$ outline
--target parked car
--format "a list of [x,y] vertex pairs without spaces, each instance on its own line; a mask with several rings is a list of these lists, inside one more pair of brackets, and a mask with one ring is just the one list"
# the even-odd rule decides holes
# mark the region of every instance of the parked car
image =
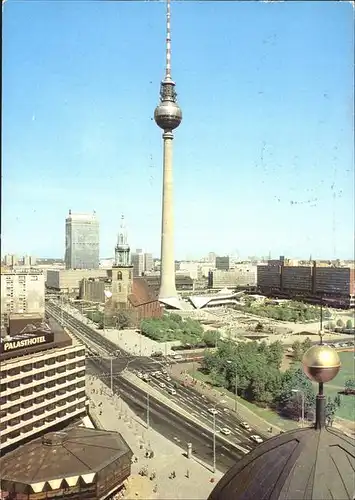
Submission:
[[231,434],[231,430],[227,428],[222,428],[221,431],[222,434],[227,435]]
[[168,394],[175,395],[176,395],[176,390],[172,388],[170,388],[168,392],[170,393]]
[[259,444],[263,442],[263,439],[258,435],[254,435],[250,436],[250,439],[256,443]]
[[240,426],[243,428],[249,431],[251,431],[251,429],[250,425],[246,422],[242,422],[241,421]]
[[215,408],[212,408],[208,409],[208,412],[213,415],[217,415],[218,414],[218,410]]
[[164,382],[160,382],[159,385],[160,388],[166,388],[166,384]]

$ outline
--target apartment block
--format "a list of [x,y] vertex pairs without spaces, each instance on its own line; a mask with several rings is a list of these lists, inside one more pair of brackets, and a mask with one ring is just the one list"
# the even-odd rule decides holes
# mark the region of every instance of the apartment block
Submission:
[[0,340],[0,451],[9,448],[67,421],[86,414],[85,377],[85,346],[74,344],[71,338],[61,329],[55,330],[44,323],[41,327],[12,337],[9,336]]
[[37,314],[44,318],[45,302],[45,290],[44,275],[42,271],[30,269],[31,270],[3,270],[1,274],[1,326],[7,326],[10,313],[30,313]]

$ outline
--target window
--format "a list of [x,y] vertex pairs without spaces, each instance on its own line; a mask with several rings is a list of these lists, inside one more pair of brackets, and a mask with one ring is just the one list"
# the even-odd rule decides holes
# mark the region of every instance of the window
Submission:
[[117,273],[117,280],[121,281],[122,279],[122,273],[123,272],[119,271]]

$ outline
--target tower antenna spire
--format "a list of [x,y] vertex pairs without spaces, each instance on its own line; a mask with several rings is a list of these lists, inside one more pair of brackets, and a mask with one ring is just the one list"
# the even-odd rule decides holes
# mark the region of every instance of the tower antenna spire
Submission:
[[170,25],[171,19],[170,0],[166,0],[166,60],[165,77],[165,81],[170,81],[172,80],[171,75],[171,23]]

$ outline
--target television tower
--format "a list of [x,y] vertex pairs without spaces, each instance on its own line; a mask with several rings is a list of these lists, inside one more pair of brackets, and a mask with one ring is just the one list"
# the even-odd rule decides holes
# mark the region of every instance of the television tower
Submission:
[[172,162],[173,158],[173,130],[179,126],[182,120],[182,112],[177,102],[177,95],[175,89],[175,84],[171,76],[171,41],[170,18],[170,0],[166,0],[166,59],[165,76],[160,87],[160,103],[156,108],[154,114],[154,119],[157,124],[163,131],[163,176],[162,209],[161,252],[161,262],[160,281],[159,300],[163,303],[175,308],[180,308],[180,302],[177,294],[175,282],[174,239],[173,198],[173,166]]

